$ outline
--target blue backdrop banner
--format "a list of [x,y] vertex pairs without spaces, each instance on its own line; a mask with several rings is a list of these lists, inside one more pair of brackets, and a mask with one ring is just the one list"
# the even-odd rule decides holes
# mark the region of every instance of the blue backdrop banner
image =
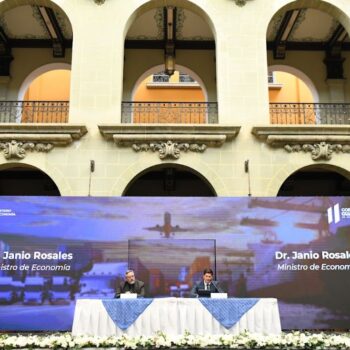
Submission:
[[[76,299],[112,299],[116,292],[116,286],[123,282],[127,269],[133,269],[137,280],[145,282],[145,298],[168,297],[191,298],[191,290],[195,283],[203,279],[203,268],[214,269],[214,277],[229,297],[250,298],[278,298],[282,329],[348,329],[350,322],[350,304],[347,299],[350,288],[350,197],[290,197],[286,198],[230,197],[158,197],[0,197],[0,331],[71,331]],[[228,327],[236,320],[229,318],[234,314],[245,312],[245,308],[238,310],[229,303],[227,311],[216,309],[215,301],[205,300],[206,306],[219,321],[228,320]],[[137,306],[133,315],[122,315],[121,327],[126,326],[148,301],[136,300]]]

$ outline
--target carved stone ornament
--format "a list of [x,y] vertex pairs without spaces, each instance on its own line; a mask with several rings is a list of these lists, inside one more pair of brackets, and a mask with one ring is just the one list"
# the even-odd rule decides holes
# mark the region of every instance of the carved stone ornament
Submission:
[[282,148],[289,153],[300,152],[310,153],[312,160],[316,161],[321,160],[331,160],[335,153],[350,153],[350,127],[347,125],[274,125],[270,126],[259,126],[253,127],[252,132],[257,138],[263,141],[268,145],[275,148]]
[[98,126],[103,137],[107,140],[113,141],[119,147],[130,147],[136,152],[146,152],[150,151],[158,153],[160,159],[179,159],[182,152],[192,152],[203,153],[209,147],[223,147],[225,143],[230,142],[237,136],[240,130],[240,126],[207,124],[189,125],[179,124],[175,125],[163,124],[108,124]]
[[179,143],[168,140],[167,142],[152,142],[148,144],[145,143],[141,144],[133,144],[132,149],[137,152],[142,151],[147,151],[151,150],[159,153],[159,158],[163,160],[169,158],[175,159],[179,159],[181,151],[188,152],[186,151],[198,152],[202,153],[206,150],[207,146],[203,144],[199,145],[200,144]]
[[307,152],[311,152],[311,156],[313,160],[331,160],[333,152],[340,153],[338,152],[346,153],[350,153],[350,145],[330,144],[325,142],[321,142],[317,144],[307,144],[299,145],[301,144],[293,145],[285,145],[284,147],[287,152],[298,152],[302,151]]
[[50,151],[56,146],[61,147],[67,146],[78,140],[87,133],[87,129],[84,125],[52,123],[0,123],[0,152],[2,149],[5,159],[23,159],[27,154],[27,150],[46,153]]
[[7,159],[17,158],[18,159],[22,159],[26,156],[26,152],[27,150],[31,150],[31,151],[35,150],[39,152],[48,152],[53,148],[52,144],[37,143],[29,142],[19,142],[15,140],[13,140],[9,142],[0,142],[0,149],[3,150],[4,156]]

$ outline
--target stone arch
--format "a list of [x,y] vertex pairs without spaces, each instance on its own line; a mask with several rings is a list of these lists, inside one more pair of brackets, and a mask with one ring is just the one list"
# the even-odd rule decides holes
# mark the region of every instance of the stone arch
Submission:
[[42,6],[49,7],[55,9],[59,9],[63,11],[63,9],[53,1],[51,0],[19,0],[15,1],[11,0],[3,0],[0,4],[0,13],[17,7],[26,5],[31,4],[38,6]]
[[[164,67],[163,49],[159,50],[143,50],[144,60],[140,60],[131,50],[125,50],[125,44],[122,49],[124,50],[123,80],[122,81],[123,88],[121,92],[122,99],[125,101],[131,101],[134,93],[133,89],[140,76],[153,67],[159,65],[163,64],[162,71]],[[192,12],[199,16],[205,22],[208,29],[212,34],[214,41],[216,40],[216,31],[213,23],[210,17],[203,7],[194,3],[194,1],[178,0],[155,0],[144,3],[138,7],[135,6],[134,11],[131,11],[123,26],[123,39],[126,40],[129,31],[132,26],[139,17],[147,12],[156,8],[167,6],[175,6]],[[185,55],[178,54],[175,62],[184,66],[186,73],[186,68],[190,69],[194,73],[194,78],[202,78],[197,82],[203,81],[206,88],[206,99],[215,102],[217,98],[216,65],[214,57],[208,73],[207,66],[200,62],[190,58],[190,55],[184,49]],[[203,57],[209,58],[213,53],[213,58],[216,53],[203,51]],[[133,69],[129,68],[133,65]]]
[[269,71],[279,71],[291,74],[303,81],[310,90],[312,94],[314,103],[318,103],[319,101],[319,95],[315,85],[311,79],[302,71],[298,69],[288,65],[272,65],[268,67]]
[[[325,163],[318,163],[316,164],[310,164],[302,166],[295,164],[288,164],[278,172],[274,178],[270,183],[268,187],[269,191],[268,192],[272,195],[278,196],[280,192],[282,187],[288,179],[291,179],[295,175],[307,171],[311,173],[323,173],[336,174],[343,178],[344,180],[348,182],[349,192],[350,194],[350,172],[340,166],[333,165]],[[330,195],[336,195],[335,193]],[[307,195],[312,195],[310,194],[304,194]]]
[[51,178],[58,188],[59,191],[62,196],[72,195],[72,190],[64,174],[55,166],[48,164],[44,167],[42,162],[38,158],[36,161],[30,162],[27,160],[24,162],[20,161],[16,162],[17,161],[8,162],[0,164],[0,171],[6,169],[16,166],[17,167],[25,166],[34,168],[44,173]]
[[265,34],[269,24],[272,19],[277,13],[291,10],[296,9],[301,7],[308,8],[318,9],[319,10],[327,13],[338,20],[343,26],[350,35],[350,17],[339,7],[333,4],[328,1],[322,0],[310,0],[306,1],[302,0],[286,0],[278,2],[278,6],[271,8],[274,12],[270,16],[265,26],[266,27]]
[[[216,193],[213,187],[205,177],[201,174],[195,170],[187,166],[171,163],[167,163],[163,164],[159,164],[145,169],[140,173],[136,174],[132,180],[127,185],[123,192],[123,196],[133,196],[138,195],[135,187],[139,181],[150,175],[153,175],[157,173],[164,172],[171,170],[171,172],[177,172],[189,175],[192,178],[187,181],[196,181],[200,185],[201,189],[193,191],[193,187],[190,192],[184,191],[177,191],[172,194],[155,194],[158,195],[181,196],[202,196],[201,192],[205,196],[216,196]],[[139,194],[141,196],[148,195],[143,192]],[[155,182],[156,185],[160,184],[162,180],[157,181],[159,182]],[[152,196],[152,189],[147,192]],[[156,193],[159,193],[158,190],[157,188]],[[193,186],[187,186],[188,188]]]
[[[185,166],[191,169],[200,174],[210,184],[217,196],[229,196],[229,191],[220,176],[211,168],[207,164],[203,163],[199,160],[195,160],[192,158],[187,161],[182,160],[180,164],[178,159],[175,163],[171,162],[163,163],[168,165],[179,164]],[[123,168],[123,172],[121,172],[118,180],[114,184],[111,191],[110,195],[117,196],[121,196],[124,192],[130,182],[139,174],[150,168],[160,164],[159,162],[146,160],[142,161],[138,160],[139,161],[135,161],[128,166]]]
[[67,63],[51,63],[42,66],[38,68],[33,71],[25,78],[20,87],[18,94],[18,99],[19,101],[23,101],[26,92],[31,83],[37,78],[43,74],[53,70],[71,70],[71,65]]
[[154,0],[152,1],[148,1],[134,10],[134,12],[130,15],[125,24],[123,34],[124,40],[128,32],[132,24],[133,24],[137,17],[150,10],[157,7],[162,7],[166,5],[169,6],[176,6],[183,7],[195,13],[201,17],[206,21],[210,28],[216,40],[216,30],[214,24],[211,19],[209,15],[200,5],[196,4],[191,0],[169,0],[165,2],[162,0]]
[[[185,73],[189,75],[197,81],[201,88],[203,92],[205,97],[205,101],[208,102],[208,94],[207,89],[203,81],[199,75],[189,68],[185,67],[186,66],[175,64],[176,70],[177,70]],[[134,97],[137,89],[144,79],[153,74],[161,71],[164,69],[164,65],[158,65],[149,69],[142,74],[136,81],[132,90],[131,97],[132,101],[134,101]]]
[[[49,171],[44,171],[39,167],[28,163],[16,162],[12,162],[8,163],[0,164],[0,195],[16,195],[20,196],[25,195],[56,196],[60,196],[62,192],[60,190],[56,180]],[[17,177],[18,181],[16,180],[11,179],[11,176]]]

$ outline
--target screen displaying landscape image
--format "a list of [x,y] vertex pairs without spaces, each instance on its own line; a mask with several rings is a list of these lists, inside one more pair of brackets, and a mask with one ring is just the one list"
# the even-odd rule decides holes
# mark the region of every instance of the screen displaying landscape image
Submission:
[[76,300],[80,298],[114,299],[117,284],[121,282],[127,269],[134,269],[136,278],[145,282],[147,297],[190,297],[190,291],[194,283],[201,279],[203,268],[213,268],[217,280],[230,297],[278,298],[282,329],[347,329],[350,321],[350,305],[348,301],[350,258],[350,197],[231,198],[69,197],[1,197],[0,202],[0,331],[58,331],[71,330]]

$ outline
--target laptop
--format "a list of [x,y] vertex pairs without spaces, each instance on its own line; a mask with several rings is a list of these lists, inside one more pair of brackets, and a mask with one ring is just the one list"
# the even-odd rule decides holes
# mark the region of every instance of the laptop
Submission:
[[202,298],[203,297],[210,297],[212,292],[209,290],[202,289],[198,289],[197,291],[198,297]]

